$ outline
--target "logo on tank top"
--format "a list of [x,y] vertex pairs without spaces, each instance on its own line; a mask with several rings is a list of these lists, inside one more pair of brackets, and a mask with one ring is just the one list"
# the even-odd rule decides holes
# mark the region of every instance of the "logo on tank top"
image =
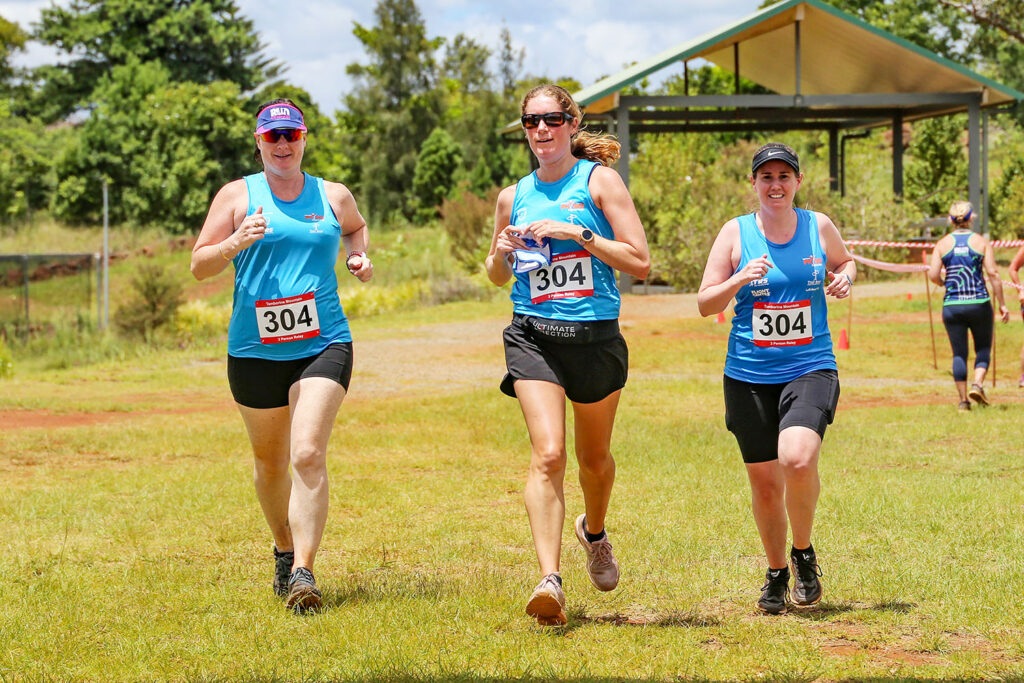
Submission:
[[570,201],[568,202],[563,202],[560,206],[561,210],[574,211],[582,211],[585,207],[584,202],[578,202]]
[[750,295],[754,297],[770,296],[770,289],[768,286],[768,278],[762,278],[749,282],[748,284],[750,288]]
[[325,217],[322,215],[318,215],[314,213],[310,213],[303,216],[304,220],[317,221],[322,221]]

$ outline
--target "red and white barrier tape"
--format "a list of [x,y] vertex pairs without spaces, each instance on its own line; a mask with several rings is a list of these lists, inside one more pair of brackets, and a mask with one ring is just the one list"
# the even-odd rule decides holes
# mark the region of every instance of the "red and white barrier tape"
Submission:
[[923,272],[928,270],[929,266],[925,264],[900,264],[881,261],[860,256],[856,254],[851,254],[856,261],[865,265],[873,268],[890,272],[904,273],[915,272]]
[[[934,243],[924,242],[902,242],[870,240],[844,240],[845,244],[849,246],[868,246],[883,247],[906,248],[923,248],[930,249],[934,247]],[[993,248],[1011,248],[1024,246],[1024,239],[1017,239],[1015,240],[995,240],[991,242]]]

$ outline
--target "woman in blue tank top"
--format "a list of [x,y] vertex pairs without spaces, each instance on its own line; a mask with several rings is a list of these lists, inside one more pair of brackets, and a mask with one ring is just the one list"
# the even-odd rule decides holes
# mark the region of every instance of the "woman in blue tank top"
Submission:
[[228,183],[216,194],[192,253],[191,271],[200,280],[222,273],[230,261],[235,267],[235,285],[228,348],[228,376],[231,390],[249,434],[255,460],[254,487],[274,539],[274,591],[286,599],[287,607],[300,611],[319,608],[321,597],[311,570],[326,522],[328,502],[326,451],[331,429],[349,384],[352,367],[351,335],[338,298],[335,268],[340,247],[344,244],[349,272],[364,283],[372,277],[372,265],[365,254],[369,231],[347,187],[307,175],[300,169],[307,138],[302,112],[291,100],[279,99],[260,106],[257,116],[255,159],[263,164],[263,172]]
[[[826,295],[843,298],[849,295],[857,269],[834,223],[824,214],[794,208],[794,197],[802,181],[797,154],[781,142],[763,145],[753,156],[750,180],[760,202],[758,212],[732,219],[723,226],[712,247],[699,290],[698,307],[704,317],[722,312],[732,298],[736,299],[723,380],[727,427],[737,439],[751,485],[753,514],[768,561],[768,570],[757,607],[773,614],[784,613],[791,602],[805,607],[821,600],[820,568],[811,541],[812,522],[820,489],[817,464],[825,428],[832,422],[839,395],[839,382],[827,320]],[[792,545],[787,563],[786,545],[788,529],[792,528]],[[789,588],[791,563],[795,577],[791,594]]]
[[604,528],[615,472],[610,440],[619,397],[627,376],[628,352],[618,327],[619,297],[614,270],[644,279],[649,271],[649,252],[644,232],[628,191],[618,174],[608,166],[619,156],[619,144],[608,136],[580,132],[582,113],[570,94],[558,85],[541,85],[528,92],[522,100],[522,125],[539,169],[501,192],[497,202],[494,234],[486,265],[489,278],[499,287],[515,277],[511,295],[514,305],[513,320],[503,334],[508,372],[500,388],[520,400],[532,447],[529,473],[524,495],[542,578],[529,599],[525,611],[543,625],[566,624],[560,565],[561,538],[565,515],[563,485],[566,464],[565,401],[571,400],[575,421],[575,448],[586,511],[575,519],[576,536],[586,552],[589,579],[598,590],[611,591],[618,584],[619,568]]
[[[969,202],[959,201],[953,203],[948,212],[953,231],[939,239],[932,253],[928,277],[938,285],[945,287],[943,306],[943,320],[952,349],[952,373],[959,396],[958,410],[970,411],[971,399],[980,405],[989,405],[983,386],[990,360],[993,332],[993,312],[985,277],[986,273],[999,303],[1002,322],[1009,322],[1009,311],[1005,304],[1003,289],[991,244],[982,236],[972,231],[972,207]],[[974,380],[968,391],[967,384],[968,331],[973,339],[975,351]]]

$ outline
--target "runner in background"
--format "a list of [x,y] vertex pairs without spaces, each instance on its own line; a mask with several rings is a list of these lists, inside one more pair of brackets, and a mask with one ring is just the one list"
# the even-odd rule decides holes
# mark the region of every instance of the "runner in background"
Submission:
[[511,298],[514,304],[513,320],[503,333],[508,373],[501,384],[501,391],[519,400],[531,441],[531,458],[524,496],[542,577],[525,608],[542,625],[565,625],[565,598],[560,571],[561,540],[565,514],[563,484],[567,457],[565,441],[566,399],[571,401],[575,423],[575,451],[586,510],[575,521],[576,534],[587,555],[587,571],[593,586],[606,592],[616,588],[620,570],[604,527],[616,470],[609,446],[620,393],[627,380],[628,350],[618,326],[620,300],[614,270],[644,279],[649,271],[649,252],[644,232],[630,195],[619,175],[608,166],[619,157],[619,144],[609,136],[580,132],[582,113],[566,89],[544,84],[529,91],[522,100],[522,123],[529,146],[539,165],[538,170],[501,192],[497,201],[494,234],[485,266],[491,281],[500,286],[515,277]]
[[[1024,246],[1022,246],[1013,257],[1009,266],[1009,274],[1011,281],[1015,284],[1021,312],[1022,320],[1024,320],[1024,290],[1019,279],[1019,271],[1024,263]],[[1021,374],[1018,383],[1018,388],[1024,388],[1024,345],[1023,343],[1020,354],[1021,370]]]
[[[949,208],[949,221],[954,230],[938,240],[933,250],[928,275],[933,282],[945,288],[943,307],[943,320],[953,353],[952,374],[959,397],[958,411],[970,411],[972,401],[980,405],[989,405],[983,386],[990,360],[993,331],[993,313],[990,294],[985,282],[986,273],[999,304],[1001,320],[1005,323],[1009,321],[1009,312],[1005,304],[1003,290],[990,241],[972,230],[973,208],[969,202],[957,201]],[[973,383],[968,391],[967,382],[968,331],[974,342],[975,358]]]
[[[824,432],[834,419],[840,388],[827,317],[826,295],[844,299],[850,294],[857,268],[833,222],[825,214],[794,208],[794,199],[803,179],[795,151],[782,143],[767,143],[753,156],[750,180],[759,201],[759,211],[726,222],[711,249],[697,297],[701,316],[718,315],[736,297],[724,373],[725,425],[736,436],[751,486],[753,514],[769,564],[757,608],[772,614],[785,613],[791,601],[800,606],[816,604],[822,596],[821,573],[811,541],[812,525],[820,488],[817,466]],[[795,575],[791,597],[789,589],[790,572],[786,551],[787,531],[792,528],[792,546],[788,557]]]
[[372,265],[365,255],[369,231],[347,187],[308,175],[301,168],[307,133],[301,110],[291,100],[278,99],[259,107],[255,128],[256,159],[262,163],[264,171],[226,184],[216,195],[192,253],[191,272],[200,280],[216,275],[232,263],[235,268],[233,307],[228,336],[228,381],[253,447],[255,490],[274,539],[274,591],[286,599],[286,606],[299,611],[318,608],[322,601],[312,571],[328,512],[327,444],[337,413],[348,388],[352,370],[352,337],[339,300],[335,268],[340,246],[344,244],[349,272],[364,283],[372,277]]

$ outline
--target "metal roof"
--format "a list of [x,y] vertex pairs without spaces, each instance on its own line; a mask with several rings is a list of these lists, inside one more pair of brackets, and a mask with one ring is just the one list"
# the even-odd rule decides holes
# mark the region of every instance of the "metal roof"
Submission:
[[714,32],[680,44],[593,84],[573,94],[578,103],[592,113],[611,109],[613,95],[638,80],[676,62],[702,58],[730,71],[735,71],[735,52],[738,43],[739,75],[780,94],[797,94],[796,31],[793,25],[800,21],[800,94],[809,95],[887,93],[950,93],[981,92],[982,106],[989,107],[1024,100],[1024,94],[843,12],[819,0],[785,0]]

